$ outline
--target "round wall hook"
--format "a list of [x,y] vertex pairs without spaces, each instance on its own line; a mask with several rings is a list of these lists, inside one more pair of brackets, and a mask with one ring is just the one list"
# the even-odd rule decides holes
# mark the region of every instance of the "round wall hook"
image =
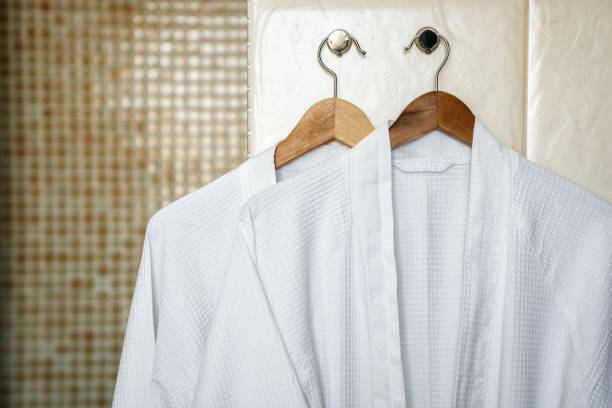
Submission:
[[440,42],[443,42],[446,48],[446,54],[441,64],[436,71],[434,83],[434,89],[438,91],[439,74],[446,63],[450,54],[450,46],[446,38],[440,34],[439,34],[437,30],[431,27],[422,27],[416,34],[404,49],[405,52],[409,51],[414,44],[416,44],[417,48],[427,54],[431,54],[439,46]]
[[330,51],[340,57],[349,50],[353,42],[354,42],[358,52],[362,55],[366,55],[366,51],[362,49],[358,41],[350,34],[346,31],[341,29],[336,29],[323,39],[318,47],[317,58],[321,67],[333,77],[333,82],[334,98],[337,97],[337,74],[325,64],[321,58],[321,52],[324,45],[326,43]]
[[347,31],[342,29],[336,29],[330,33],[326,42],[327,45],[330,51],[340,57],[350,49],[352,44],[352,40],[351,37]]
[[415,37],[415,42],[418,49],[428,54],[429,54],[436,50],[440,43],[440,34],[434,28],[430,27],[422,27],[417,33]]

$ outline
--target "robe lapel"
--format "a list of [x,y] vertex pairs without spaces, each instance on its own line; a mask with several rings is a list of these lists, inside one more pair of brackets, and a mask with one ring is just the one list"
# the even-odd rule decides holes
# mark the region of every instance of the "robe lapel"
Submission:
[[[455,407],[479,406],[482,399],[484,373],[491,320],[498,284],[503,281],[507,265],[512,177],[510,151],[497,142],[484,126],[476,119],[470,162],[470,176],[464,264],[464,282],[458,357],[457,381],[455,393]],[[367,296],[368,322],[374,407],[406,407],[401,354],[397,291],[397,275],[394,250],[394,223],[392,207],[391,161],[388,127],[382,125],[351,150],[351,188],[354,229],[355,262],[362,274]]]
[[489,362],[488,356],[495,353],[488,345],[493,324],[492,319],[497,297],[503,296],[502,290],[506,275],[510,237],[512,189],[512,174],[516,164],[517,157],[510,154],[510,150],[501,145],[480,122],[476,119],[472,148],[469,189],[468,214],[466,233],[464,273],[464,286],[458,370],[455,398],[455,407],[474,407],[481,406],[485,384],[485,368]]
[[353,240],[356,248],[354,261],[359,267],[365,287],[368,316],[368,332],[370,347],[370,359],[373,407],[402,407],[406,406],[401,356],[397,292],[397,279],[394,252],[394,242],[391,188],[391,155],[388,128],[387,124],[379,127],[351,150],[351,201],[354,221]]

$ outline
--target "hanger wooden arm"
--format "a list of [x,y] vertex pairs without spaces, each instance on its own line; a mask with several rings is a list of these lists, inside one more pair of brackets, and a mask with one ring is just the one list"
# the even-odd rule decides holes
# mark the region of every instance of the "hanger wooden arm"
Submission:
[[402,112],[389,130],[391,148],[394,148],[433,130],[439,129],[471,146],[475,119],[474,114],[462,101],[453,95],[442,91],[431,91],[420,96],[410,103]]

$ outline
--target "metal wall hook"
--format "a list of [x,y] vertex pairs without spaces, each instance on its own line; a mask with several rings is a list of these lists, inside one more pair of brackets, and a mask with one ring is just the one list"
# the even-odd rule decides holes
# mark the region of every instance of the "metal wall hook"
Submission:
[[404,47],[405,52],[409,51],[412,46],[416,43],[417,47],[422,51],[428,54],[432,53],[438,46],[441,40],[443,42],[446,48],[446,54],[441,64],[436,72],[434,85],[437,92],[438,90],[439,74],[450,56],[450,46],[446,38],[440,34],[433,27],[423,27],[415,35],[410,42],[408,46]]
[[323,63],[321,56],[323,45],[327,43],[327,45],[330,51],[340,57],[349,50],[354,41],[358,51],[362,55],[366,55],[366,51],[361,48],[357,40],[345,30],[341,29],[336,29],[323,39],[318,48],[317,58],[320,65],[325,71],[332,75],[334,87],[334,98],[337,98],[337,77],[336,73]]

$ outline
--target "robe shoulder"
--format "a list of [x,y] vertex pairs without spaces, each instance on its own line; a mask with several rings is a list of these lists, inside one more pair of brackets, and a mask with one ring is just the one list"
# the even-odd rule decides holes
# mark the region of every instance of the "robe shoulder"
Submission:
[[514,175],[514,202],[519,223],[529,237],[531,246],[538,254],[543,265],[547,271],[552,271],[572,255],[572,251],[595,250],[601,258],[609,258],[612,251],[612,205],[584,188],[561,176],[532,162],[521,156],[518,161],[517,170]]
[[166,205],[155,212],[148,221],[148,228],[152,237],[168,231],[177,233],[177,235],[186,239],[205,230],[208,224],[219,220],[219,214],[228,210],[228,208],[240,207],[242,203],[240,181],[240,172],[238,167],[210,182]]

